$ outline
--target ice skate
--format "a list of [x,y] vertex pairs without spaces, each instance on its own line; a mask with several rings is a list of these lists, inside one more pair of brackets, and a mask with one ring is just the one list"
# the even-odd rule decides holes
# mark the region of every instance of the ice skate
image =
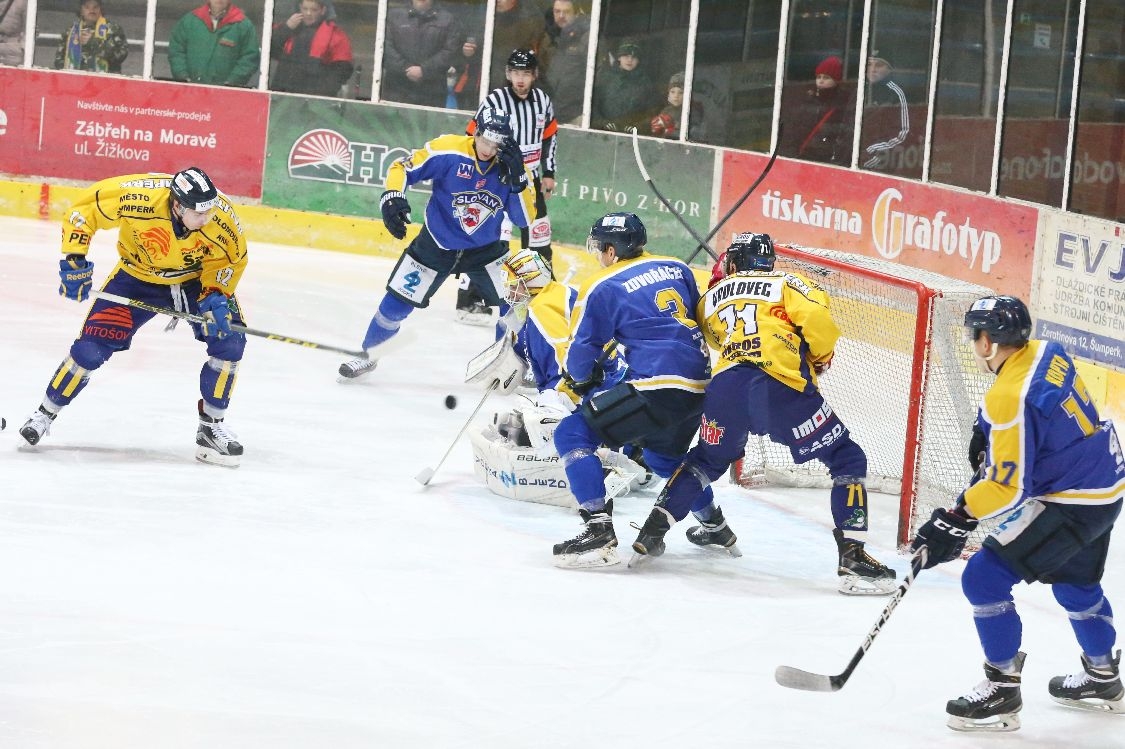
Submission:
[[737,537],[726,521],[721,509],[716,507],[709,521],[690,528],[686,532],[686,537],[691,543],[703,547],[726,551],[730,556],[738,558],[743,555],[736,544]]
[[41,404],[19,430],[20,434],[28,444],[32,446],[37,445],[40,440],[49,433],[50,427],[57,415],[58,414],[46,410]]
[[198,427],[196,439],[197,446],[196,459],[202,462],[227,467],[238,467],[243,452],[243,447],[237,440],[237,436],[223,425],[223,419],[215,419],[203,412],[203,402],[201,399],[198,406],[200,423]]
[[896,585],[896,572],[876,560],[865,551],[863,542],[844,538],[842,529],[834,529],[833,534],[837,544],[839,555],[838,573],[840,577],[839,592],[849,595],[888,595],[895,591]]
[[632,546],[634,552],[628,565],[630,568],[640,566],[663,554],[666,547],[664,540],[665,535],[670,529],[675,520],[663,507],[656,506],[651,511],[643,526],[631,525],[640,532]]
[[467,325],[487,327],[493,324],[492,308],[482,301],[474,301],[465,306],[458,306],[455,313],[455,319],[459,322]]
[[579,513],[585,525],[583,532],[574,538],[553,546],[554,566],[568,568],[610,567],[620,562],[616,549],[618,542],[612,523],[612,504],[607,504],[606,508],[592,513],[584,509],[579,509]]
[[340,376],[339,381],[344,382],[357,379],[374,371],[378,365],[378,360],[365,356],[352,359],[341,364],[337,370]]
[[948,727],[960,731],[1001,732],[1017,730],[1020,726],[1018,713],[1022,708],[1022,699],[1020,689],[1022,667],[1026,657],[1026,653],[1020,652],[1016,655],[1013,673],[1004,673],[986,661],[984,667],[986,678],[968,693],[947,703]]
[[1050,696],[1055,701],[1066,706],[1086,710],[1125,714],[1125,693],[1120,676],[1121,649],[1109,664],[1104,666],[1092,666],[1084,653],[1081,657],[1083,671],[1076,674],[1053,677],[1048,686]]

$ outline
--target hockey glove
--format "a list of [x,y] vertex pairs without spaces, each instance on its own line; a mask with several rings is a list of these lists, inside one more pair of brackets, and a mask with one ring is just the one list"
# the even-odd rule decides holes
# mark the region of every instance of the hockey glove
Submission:
[[829,354],[827,358],[820,361],[814,362],[812,363],[812,367],[815,373],[819,376],[825,374],[830,369],[834,356],[834,352]]
[[231,321],[231,314],[229,308],[229,300],[227,296],[216,290],[212,290],[199,300],[199,312],[205,318],[201,325],[202,333],[206,338],[214,340],[221,340],[232,333],[230,325]]
[[963,506],[958,505],[950,509],[936,509],[929,520],[919,528],[911,547],[914,552],[923,546],[928,547],[928,557],[925,565],[926,569],[957,558],[962,554],[969,534],[977,527],[979,521],[968,516]]
[[604,382],[605,374],[603,363],[600,360],[595,362],[594,366],[591,372],[589,379],[579,382],[575,381],[568,373],[564,373],[564,380],[567,386],[578,396],[583,397]]
[[72,300],[81,302],[88,298],[92,287],[92,278],[94,266],[93,262],[87,260],[85,256],[78,254],[68,254],[65,259],[60,261],[60,277],[61,281],[58,291],[60,295]]
[[406,225],[411,223],[410,206],[403,193],[396,190],[388,190],[383,193],[380,200],[380,207],[385,226],[390,234],[395,238],[400,240],[406,237]]
[[522,152],[514,139],[508,138],[500,148],[496,157],[500,161],[501,171],[501,181],[511,187],[514,192],[518,193],[526,189],[528,182],[524,164]]

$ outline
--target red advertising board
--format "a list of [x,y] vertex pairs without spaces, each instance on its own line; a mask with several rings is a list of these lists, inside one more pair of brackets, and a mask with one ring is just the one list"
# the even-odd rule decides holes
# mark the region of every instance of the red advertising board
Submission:
[[[767,232],[778,242],[840,250],[885,259],[1029,298],[1037,227],[1038,210],[976,195],[872,174],[859,173],[779,158],[765,181],[725,225],[717,241],[722,245],[736,231]],[[766,157],[746,153],[725,152],[719,211],[723,216],[765,167]]]
[[4,68],[0,74],[0,172],[91,181],[134,172],[174,172],[192,165],[203,168],[227,194],[261,198],[269,95],[260,92],[138,80],[104,75]]

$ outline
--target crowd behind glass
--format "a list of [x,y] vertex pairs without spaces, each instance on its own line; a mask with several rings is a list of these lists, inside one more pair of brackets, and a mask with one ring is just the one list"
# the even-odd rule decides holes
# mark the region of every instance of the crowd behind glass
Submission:
[[[764,152],[776,146],[781,155],[1012,197],[1115,220],[1125,217],[1125,3],[1116,0],[504,0],[0,0],[0,63],[41,68],[76,68],[158,80],[182,80],[472,111],[486,92],[504,83],[504,63],[513,48],[533,48],[540,61],[539,84],[553,95],[560,124],[622,133],[634,127],[643,135]],[[214,26],[236,19],[240,29],[219,40]],[[204,54],[212,69],[201,74],[184,66]],[[28,50],[19,38],[26,28],[35,40]]]

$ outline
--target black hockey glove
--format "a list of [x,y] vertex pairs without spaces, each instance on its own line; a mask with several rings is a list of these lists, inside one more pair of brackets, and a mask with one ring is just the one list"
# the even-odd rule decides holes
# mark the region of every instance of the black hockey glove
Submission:
[[518,193],[526,189],[528,182],[524,164],[522,152],[514,139],[508,137],[498,151],[496,157],[500,163],[501,171],[501,181],[511,187],[514,192]]
[[380,200],[380,207],[385,227],[393,237],[400,240],[406,237],[406,225],[411,223],[410,212],[410,206],[403,193],[396,190],[388,190],[383,193]]
[[605,373],[603,365],[601,361],[596,361],[590,375],[589,379],[579,382],[575,381],[569,373],[564,373],[564,380],[567,386],[578,396],[583,397],[604,382]]
[[923,546],[927,546],[928,554],[925,569],[953,560],[961,555],[969,535],[978,526],[978,521],[968,516],[963,506],[959,504],[949,510],[940,508],[934,511],[929,521],[922,525],[911,545],[912,550],[916,551]]

